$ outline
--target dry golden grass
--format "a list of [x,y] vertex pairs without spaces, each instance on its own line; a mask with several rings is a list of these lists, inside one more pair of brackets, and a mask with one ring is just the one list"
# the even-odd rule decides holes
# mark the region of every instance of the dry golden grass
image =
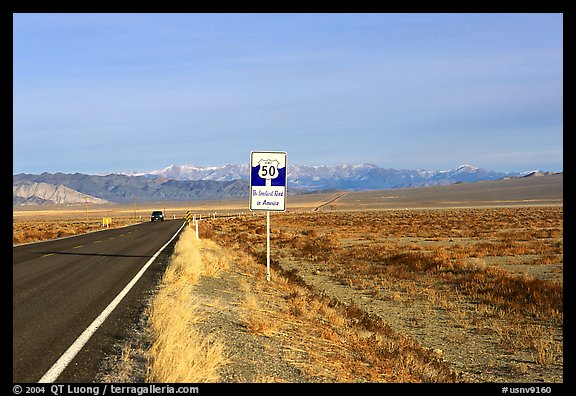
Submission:
[[217,267],[220,260],[214,253],[203,254],[202,249],[209,250],[215,246],[211,241],[196,240],[195,230],[186,226],[175,246],[171,262],[164,275],[159,290],[150,307],[149,322],[154,340],[149,352],[149,361],[147,382],[215,382],[219,380],[218,368],[227,362],[223,346],[216,337],[202,334],[196,327],[203,318],[202,312],[193,296],[193,288],[203,274],[213,275],[222,269]]

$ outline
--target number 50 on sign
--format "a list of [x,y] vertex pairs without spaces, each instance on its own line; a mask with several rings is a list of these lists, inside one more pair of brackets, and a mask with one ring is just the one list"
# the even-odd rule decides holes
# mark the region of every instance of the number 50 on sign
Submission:
[[287,175],[286,152],[262,152],[252,151],[251,155],[250,168],[251,166],[250,181],[250,210],[277,211],[285,211],[286,207],[286,181]]

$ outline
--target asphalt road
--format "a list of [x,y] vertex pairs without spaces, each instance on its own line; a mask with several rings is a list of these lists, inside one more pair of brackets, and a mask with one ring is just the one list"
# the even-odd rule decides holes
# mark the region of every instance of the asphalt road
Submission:
[[[181,219],[161,222],[149,222],[123,228],[106,230],[69,238],[13,247],[13,382],[37,382],[52,366],[79,336],[125,287],[155,253],[174,236],[182,224]],[[113,352],[112,348],[122,337],[141,311],[152,286],[160,277],[172,251],[176,239],[162,252],[118,306],[93,335],[81,351],[60,375],[55,382],[92,382],[105,355]]]

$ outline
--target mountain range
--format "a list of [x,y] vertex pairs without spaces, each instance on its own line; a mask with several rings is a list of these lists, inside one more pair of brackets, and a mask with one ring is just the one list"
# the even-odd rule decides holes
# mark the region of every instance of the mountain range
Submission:
[[[485,170],[472,165],[462,165],[455,169],[447,170],[398,169],[384,168],[370,164],[350,165],[344,164],[329,166],[289,165],[287,175],[290,186],[308,190],[329,189],[359,190],[386,189],[439,185],[486,180],[496,180],[505,177],[521,176],[529,173],[504,173]],[[228,164],[220,167],[199,167],[191,165],[172,165],[162,169],[139,173],[123,173],[132,176],[142,176],[150,178],[165,178],[177,180],[208,180],[215,181],[250,180],[249,165],[245,164],[239,165]]]
[[[125,203],[134,201],[145,202],[204,200],[247,198],[249,190],[249,164],[237,165],[229,164],[224,166],[200,167],[189,165],[172,165],[162,169],[147,172],[117,173],[104,175],[70,174],[61,173],[23,174],[13,175],[13,205],[75,204],[92,203]],[[463,165],[455,169],[447,170],[391,169],[369,164],[353,165],[322,166],[298,165],[288,166],[288,194],[295,194],[321,190],[337,190],[358,191],[430,186],[527,176],[539,171],[519,173],[505,173],[486,170],[472,165]]]

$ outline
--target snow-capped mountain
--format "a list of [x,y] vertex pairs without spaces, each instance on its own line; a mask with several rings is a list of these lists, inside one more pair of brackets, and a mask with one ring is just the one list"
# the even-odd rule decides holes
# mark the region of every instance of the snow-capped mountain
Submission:
[[152,178],[158,177],[183,181],[184,180],[194,181],[201,180],[222,181],[245,180],[249,180],[249,165],[235,165],[229,164],[222,166],[215,166],[201,167],[186,164],[182,165],[171,165],[159,170],[154,170],[146,172],[119,173],[123,175],[134,176],[142,176]]
[[[486,180],[496,180],[504,177],[521,176],[517,173],[505,173],[486,170],[473,165],[466,164],[449,170],[395,169],[381,167],[371,164],[342,164],[338,165],[289,165],[287,177],[290,186],[309,190],[329,189],[364,190],[383,189],[439,185]],[[190,181],[206,180],[215,181],[249,180],[249,164],[202,167],[184,164],[186,165],[171,165],[162,169],[139,173],[131,173],[127,175]]]

